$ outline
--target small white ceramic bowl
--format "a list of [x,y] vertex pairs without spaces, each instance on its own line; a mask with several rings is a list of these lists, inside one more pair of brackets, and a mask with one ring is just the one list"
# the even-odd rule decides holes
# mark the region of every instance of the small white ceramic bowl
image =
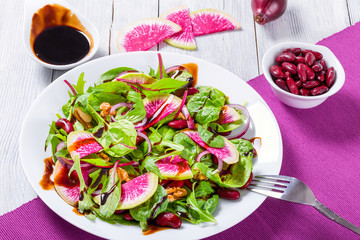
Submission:
[[[70,69],[87,61],[91,59],[95,54],[99,48],[100,44],[100,38],[99,33],[96,27],[86,18],[82,15],[72,6],[64,0],[26,0],[24,4],[24,27],[23,31],[24,33],[23,37],[24,39],[23,43],[26,50],[30,57],[39,63],[46,67],[51,69],[64,70]],[[55,3],[61,5],[69,9],[77,16],[81,23],[91,35],[93,39],[93,45],[89,53],[85,57],[78,61],[74,63],[63,65],[56,65],[47,63],[39,59],[34,53],[32,47],[30,43],[30,35],[33,15],[41,8],[48,4],[53,4]]]
[[[325,101],[329,97],[333,95],[340,90],[343,85],[345,81],[345,73],[343,68],[341,64],[334,54],[328,48],[324,46],[305,43],[297,42],[285,42],[276,45],[267,50],[262,60],[262,67],[264,74],[272,89],[274,93],[283,103],[292,107],[297,108],[303,109],[312,108],[319,105]],[[300,48],[303,50],[308,49],[319,52],[323,55],[323,59],[325,60],[328,67],[334,67],[336,73],[336,77],[335,81],[333,85],[329,90],[329,91],[321,95],[315,96],[306,96],[296,95],[286,91],[278,87],[273,80],[270,71],[271,66],[277,64],[275,60],[276,56],[281,53],[288,48]]]

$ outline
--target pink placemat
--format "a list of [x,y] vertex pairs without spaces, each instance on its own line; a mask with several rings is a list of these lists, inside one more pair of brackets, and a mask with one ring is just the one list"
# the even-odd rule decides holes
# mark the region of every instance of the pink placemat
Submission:
[[[266,101],[276,117],[282,134],[284,154],[281,174],[296,177],[305,182],[312,189],[318,200],[344,218],[356,225],[360,226],[360,102],[360,22],[317,43],[326,46],[331,49],[341,62],[345,70],[346,78],[344,87],[335,95],[316,108],[305,110],[295,109],[282,104],[273,94],[263,75],[248,82]],[[240,223],[229,229],[207,239],[344,239],[357,239],[359,236],[326,218],[311,207],[268,198],[254,213]],[[36,198],[15,210],[0,217],[0,238],[7,239],[100,239],[75,227],[58,216],[45,205],[40,199]]]

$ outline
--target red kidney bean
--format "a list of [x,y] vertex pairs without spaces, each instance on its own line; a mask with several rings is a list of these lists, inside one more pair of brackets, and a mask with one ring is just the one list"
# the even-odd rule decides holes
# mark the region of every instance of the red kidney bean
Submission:
[[319,63],[322,65],[323,69],[323,70],[327,70],[327,66],[326,61],[322,59],[321,61],[320,59]]
[[292,74],[289,72],[287,71],[283,74],[287,77],[292,77]]
[[326,86],[320,86],[313,88],[311,91],[311,95],[315,96],[320,95],[327,92],[328,91],[328,87]]
[[310,52],[306,53],[306,54],[304,58],[305,58],[305,63],[310,67],[314,64],[315,60],[315,56]]
[[306,89],[312,89],[320,85],[320,82],[314,80],[312,81],[308,81],[302,84],[302,87]]
[[200,92],[194,87],[189,87],[188,90],[188,95],[194,95]]
[[172,181],[170,180],[162,179],[160,183],[160,185],[164,187]]
[[286,79],[287,85],[291,93],[298,95],[299,93],[299,91],[293,79],[292,78],[288,78]]
[[166,186],[166,188],[178,187],[182,187],[184,185],[184,181],[182,180],[173,180],[171,183]]
[[173,213],[168,212],[165,212],[161,213],[157,216],[155,221],[157,225],[162,226],[167,226],[173,228],[180,228],[182,223],[181,218],[176,215]]
[[297,66],[297,70],[299,78],[302,82],[306,82],[307,78],[306,65],[302,63],[299,63]]
[[235,200],[240,198],[240,194],[237,190],[224,188],[219,188],[217,191],[218,194],[220,198],[232,200]]
[[284,62],[281,64],[284,69],[292,74],[296,74],[297,73],[297,69],[295,65],[291,63],[287,62]]
[[116,210],[115,213],[117,214],[121,214],[125,212],[127,210]]
[[318,62],[314,63],[314,65],[310,68],[315,72],[319,72],[323,70],[323,66]]
[[294,61],[296,57],[293,53],[289,52],[285,52],[287,53],[282,53],[278,55],[275,59],[276,61],[280,63],[283,62],[292,62]]
[[319,52],[307,49],[308,50],[303,50],[302,53],[303,57],[304,56],[309,52],[310,52],[314,55],[316,60],[321,60],[323,57],[324,56],[320,53]]
[[276,79],[275,82],[276,85],[282,89],[288,92],[289,92],[289,90],[286,84],[285,80],[280,79]]
[[288,48],[290,49],[285,49],[283,52],[283,53],[290,52],[297,56],[298,55],[302,53],[301,48]]
[[334,67],[329,67],[331,68],[328,68],[326,75],[326,80],[325,82],[327,87],[331,87],[333,84],[335,80],[336,74]]
[[302,84],[302,81],[300,80],[296,81],[295,82],[295,86],[296,84],[297,88],[300,88]]
[[134,219],[129,212],[126,212],[124,215],[124,219],[128,221],[130,221],[134,220]]
[[184,181],[184,185],[190,189],[192,189],[193,183],[188,179]]
[[252,171],[247,182],[241,187],[240,188],[240,189],[244,189],[248,187],[250,184],[253,178],[253,174]]
[[72,123],[68,120],[64,118],[60,118],[62,119],[58,119],[55,124],[58,129],[62,129],[68,134],[73,131],[74,131],[74,129]]
[[309,67],[306,65],[305,66],[307,78],[309,80],[314,80],[316,75],[315,74],[313,70]]
[[325,80],[326,72],[327,71],[322,70],[324,71],[319,71],[321,72],[317,73],[316,79],[321,82],[323,82]]
[[294,61],[293,63],[296,64],[301,63],[305,63],[305,58],[301,56],[297,56]]
[[285,78],[285,76],[280,67],[280,66],[275,65],[271,67],[270,70],[271,75],[272,75],[276,78]]
[[179,120],[174,120],[168,123],[168,126],[174,129],[183,129],[188,127],[187,122],[186,120],[181,119]]
[[299,91],[300,95],[305,96],[309,96],[310,95],[310,91],[304,88],[301,88]]

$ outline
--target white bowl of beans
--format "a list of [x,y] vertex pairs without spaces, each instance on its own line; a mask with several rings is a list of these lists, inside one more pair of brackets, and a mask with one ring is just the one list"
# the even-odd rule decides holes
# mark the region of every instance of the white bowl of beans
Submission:
[[275,95],[285,104],[295,108],[299,108],[303,109],[312,108],[321,104],[329,97],[338,92],[342,87],[345,81],[345,73],[341,64],[335,55],[327,47],[319,45],[297,42],[285,42],[276,45],[267,50],[262,60],[262,66],[264,74],[272,89]]

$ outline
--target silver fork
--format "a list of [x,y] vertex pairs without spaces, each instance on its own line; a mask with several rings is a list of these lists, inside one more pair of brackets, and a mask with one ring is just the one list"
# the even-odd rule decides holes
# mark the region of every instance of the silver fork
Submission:
[[306,184],[299,180],[293,177],[284,176],[280,175],[263,175],[261,176],[256,176],[248,187],[247,189],[251,191],[271,197],[287,201],[308,205],[312,206],[325,216],[330,219],[360,235],[360,228],[349,222],[344,219],[322,204],[316,199],[312,191]]

